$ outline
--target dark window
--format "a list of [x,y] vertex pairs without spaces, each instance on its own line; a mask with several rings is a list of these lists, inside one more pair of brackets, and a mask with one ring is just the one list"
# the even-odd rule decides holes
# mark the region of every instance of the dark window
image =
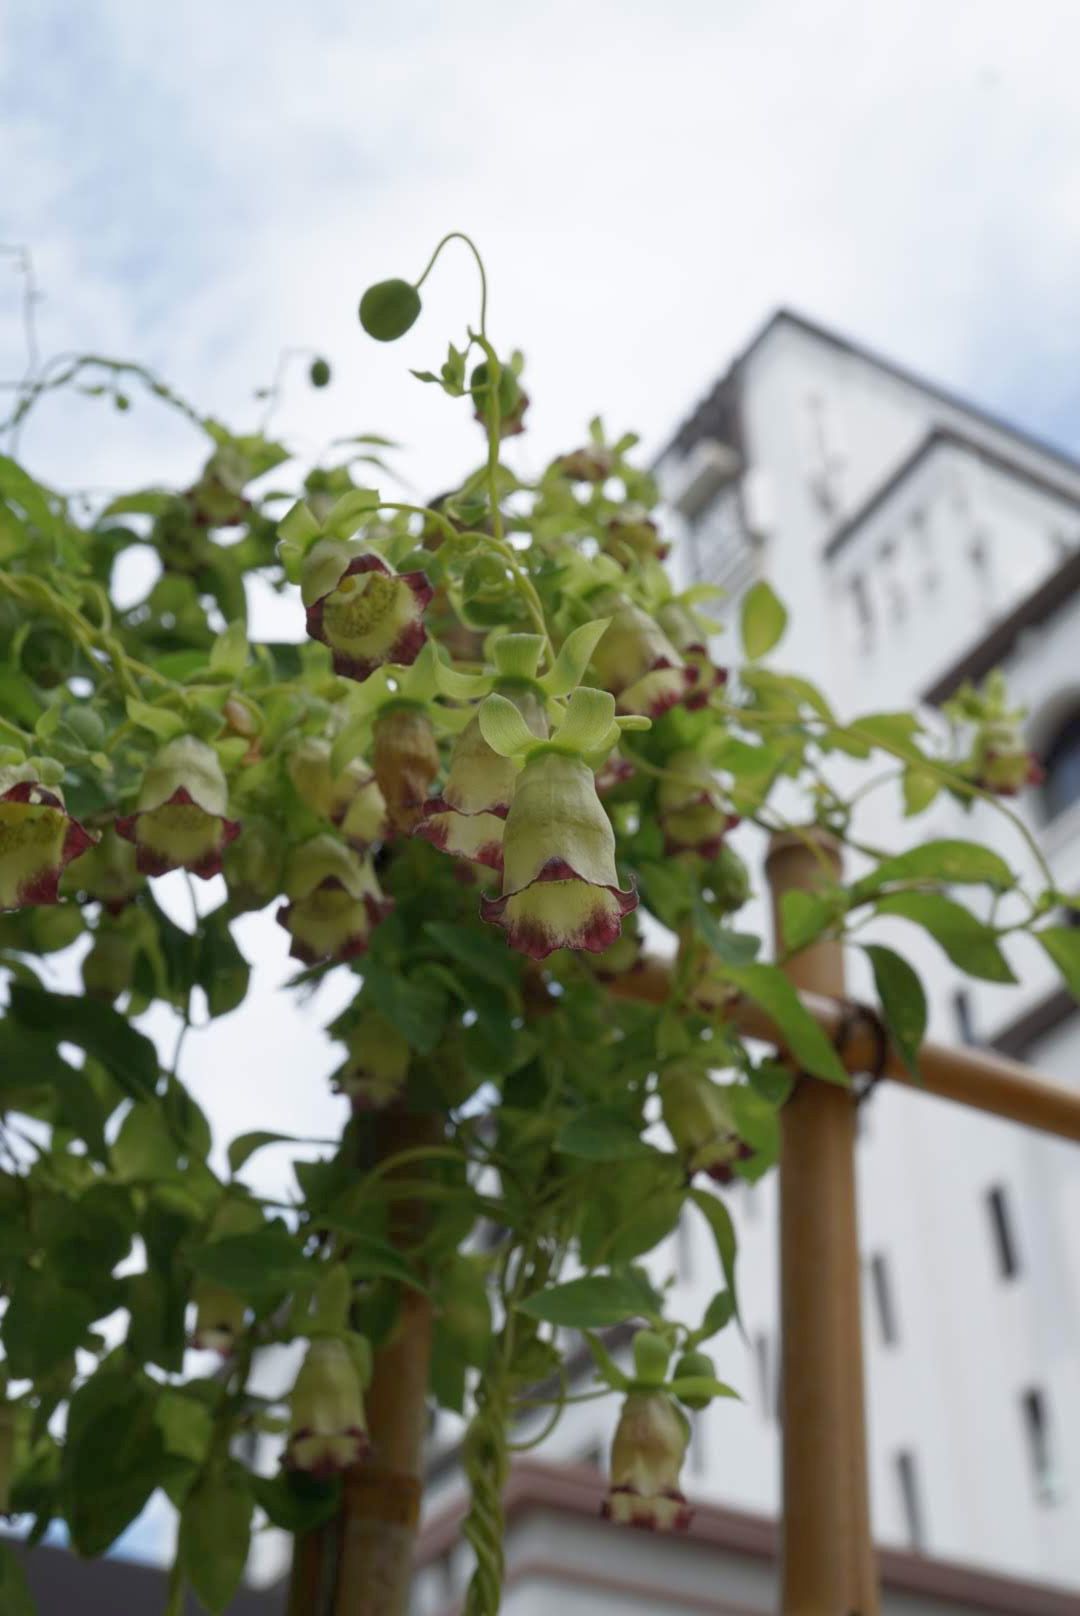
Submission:
[[971,1045],[978,1042],[974,1029],[970,992],[966,989],[957,989],[953,995],[953,1006],[958,1034],[963,1043]]
[[895,1470],[900,1502],[908,1543],[912,1549],[921,1550],[925,1547],[925,1527],[914,1454],[906,1449],[897,1453],[895,1459]]
[[1040,1387],[1031,1387],[1022,1394],[1021,1402],[1022,1414],[1032,1476],[1037,1494],[1042,1502],[1053,1502],[1056,1495],[1054,1482],[1052,1445],[1046,1400]]
[[899,1339],[896,1312],[889,1269],[884,1254],[877,1253],[871,1257],[869,1267],[876,1312],[883,1342],[887,1345],[895,1345]]
[[1051,821],[1080,799],[1080,713],[1075,713],[1058,732],[1044,759],[1045,779],[1042,789],[1042,800],[1045,817]]
[[1020,1270],[1018,1250],[1005,1186],[997,1185],[988,1190],[986,1198],[999,1274],[1002,1278],[1009,1279],[1015,1278]]

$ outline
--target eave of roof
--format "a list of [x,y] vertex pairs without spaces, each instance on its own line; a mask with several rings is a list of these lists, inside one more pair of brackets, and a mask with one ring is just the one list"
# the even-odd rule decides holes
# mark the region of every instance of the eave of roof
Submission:
[[[884,1548],[877,1556],[883,1583],[891,1591],[929,1596],[942,1605],[965,1605],[995,1616],[1077,1616],[1076,1592],[998,1575],[966,1565]],[[595,1520],[597,1534],[611,1533],[612,1548],[626,1528],[603,1521],[599,1513],[608,1488],[605,1477],[589,1467],[556,1465],[533,1460],[519,1460],[513,1465],[504,1495],[507,1525],[537,1509]],[[690,1542],[767,1563],[779,1560],[780,1536],[778,1525],[766,1517],[699,1502],[688,1533]],[[437,1561],[458,1543],[465,1503],[458,1501],[427,1522],[420,1534],[414,1563],[419,1568]]]
[[921,699],[930,705],[939,706],[948,699],[965,683],[977,683],[1006,659],[1022,634],[1048,620],[1080,590],[1080,548],[1071,554],[1045,581],[971,647],[923,692]]
[[1080,488],[1047,476],[1026,463],[1004,454],[953,428],[934,427],[883,483],[878,485],[859,508],[836,529],[827,542],[823,552],[826,559],[832,559],[871,516],[888,501],[899,488],[933,452],[942,447],[955,447],[975,456],[984,464],[1008,475],[1043,493],[1068,502],[1080,510]]
[[[721,377],[721,383],[746,365],[775,330],[784,325],[794,328],[838,351],[870,364],[900,381],[915,388],[950,408],[968,415],[994,430],[1011,436],[1018,442],[1055,461],[1075,473],[1080,473],[1080,459],[1066,451],[952,390],[881,354],[874,349],[788,308],[780,307],[768,317]],[[682,422],[656,458],[659,463],[675,447],[679,437],[704,407],[713,392],[709,393]]]

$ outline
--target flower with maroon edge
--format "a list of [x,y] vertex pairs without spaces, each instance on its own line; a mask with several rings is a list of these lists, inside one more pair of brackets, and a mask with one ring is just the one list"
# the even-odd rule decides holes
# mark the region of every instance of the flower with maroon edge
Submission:
[[712,693],[726,685],[729,677],[728,669],[713,662],[708,650],[708,633],[698,615],[682,599],[672,598],[660,605],[656,614],[659,625],[696,676],[693,687],[685,697],[684,704],[689,710],[697,710],[707,706]]
[[329,833],[311,839],[291,852],[286,867],[285,894],[291,901],[279,909],[276,919],[292,936],[291,955],[309,965],[327,961],[346,961],[366,952],[373,929],[393,909],[393,901],[382,894],[372,864]]
[[371,767],[361,758],[355,758],[336,776],[331,766],[331,743],[323,738],[307,737],[288,755],[287,768],[292,782],[302,800],[318,814],[339,828],[347,841],[360,853],[386,836],[388,828],[386,802]]
[[616,512],[607,522],[604,548],[619,558],[620,547],[628,550],[639,564],[643,565],[652,560],[663,561],[669,553],[670,545],[660,539],[658,526],[643,505],[633,503]]
[[537,739],[513,703],[497,692],[488,697],[478,715],[485,740],[503,756],[520,756],[524,763],[505,825],[502,896],[481,899],[481,917],[504,928],[509,946],[540,960],[558,948],[602,952],[618,937],[623,917],[638,905],[636,891],[620,889],[616,867],[614,829],[596,793],[594,771],[615,744],[623,727],[639,728],[646,722],[636,717],[617,720],[611,693],[578,687],[549,743]]
[[591,444],[561,456],[554,463],[556,470],[569,480],[602,483],[612,474],[615,464],[615,456],[611,450],[601,445]]
[[217,754],[210,745],[188,734],[168,742],[148,765],[138,795],[135,813],[116,819],[116,833],[135,844],[137,870],[154,877],[182,867],[206,880],[221,872],[224,849],[240,834],[240,823],[227,817],[228,788]]
[[[477,716],[473,718],[457,738],[453,747],[446,784],[441,795],[424,803],[424,817],[413,832],[444,851],[499,871],[503,866],[503,834],[519,771],[513,760],[498,755],[484,739]],[[526,688],[506,693],[539,740],[545,738],[548,727],[541,698]]]
[[[62,773],[59,767],[27,761],[0,766],[0,911],[57,903],[60,878],[67,865],[93,845],[94,838],[66,811],[58,780]],[[42,779],[42,768],[50,782]]]
[[712,860],[719,854],[726,834],[740,822],[738,816],[728,813],[721,803],[715,776],[707,764],[693,751],[675,753],[665,761],[665,774],[658,792],[659,823],[665,834],[665,847],[668,854],[690,851]]
[[689,1173],[705,1172],[718,1183],[727,1184],[733,1180],[735,1163],[753,1155],[752,1148],[741,1139],[736,1129],[730,1105],[722,1087],[690,1062],[675,1062],[661,1074],[660,1091],[662,1118]]
[[196,1312],[194,1329],[191,1338],[191,1345],[198,1350],[214,1351],[224,1358],[232,1355],[238,1339],[246,1328],[247,1305],[239,1295],[219,1285],[206,1281],[198,1281],[195,1287],[194,1298]]
[[100,902],[110,915],[118,915],[145,887],[145,877],[138,871],[136,850],[130,841],[119,836],[113,822],[104,828],[99,839],[68,866],[62,878],[61,891],[65,896],[79,894],[87,899]]
[[678,1484],[689,1440],[689,1423],[665,1391],[645,1393],[633,1392],[625,1398],[612,1445],[609,1490],[602,1513],[613,1522],[662,1531],[687,1530],[693,1515]]
[[696,683],[697,671],[688,666],[657,623],[639,607],[619,596],[615,601],[600,602],[613,613],[610,625],[593,654],[593,667],[597,682],[614,695],[618,712],[656,717],[686,699]]
[[370,1449],[361,1381],[353,1360],[343,1342],[333,1338],[318,1338],[311,1341],[293,1387],[290,1402],[290,1430],[284,1461],[288,1468],[307,1472],[317,1477],[329,1477],[357,1463]]
[[975,784],[996,795],[1009,797],[1017,795],[1026,787],[1041,785],[1045,778],[1045,770],[1031,751],[1024,747],[1016,723],[1009,719],[987,723],[976,737],[971,763]]
[[424,572],[396,573],[380,556],[350,540],[323,539],[314,544],[303,560],[301,586],[308,635],[329,646],[335,673],[361,682],[383,664],[409,665],[414,661],[426,639],[423,613],[434,593]]
[[348,1058],[333,1076],[335,1090],[346,1095],[357,1112],[384,1109],[402,1096],[409,1071],[410,1047],[408,1041],[380,1011],[366,1010],[345,1035]]

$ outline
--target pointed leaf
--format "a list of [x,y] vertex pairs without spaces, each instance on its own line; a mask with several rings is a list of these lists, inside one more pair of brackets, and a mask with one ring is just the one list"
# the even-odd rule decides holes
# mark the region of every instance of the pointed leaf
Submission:
[[778,967],[765,964],[734,966],[724,964],[722,974],[743,992],[762,1006],[777,1024],[786,1046],[802,1070],[823,1079],[847,1085],[849,1078],[830,1041],[802,1003],[793,985]]
[[993,931],[963,906],[937,893],[925,892],[904,892],[889,895],[876,901],[875,909],[878,914],[903,918],[921,926],[934,938],[950,960],[969,975],[979,979],[1013,984],[1016,978],[999,946]]
[[564,642],[551,669],[540,681],[545,691],[550,695],[558,697],[567,695],[578,686],[597,646],[610,624],[610,617],[589,622],[573,630]]
[[1048,927],[1034,933],[1039,942],[1059,970],[1073,996],[1080,1000],[1080,929],[1073,927]]
[[906,960],[894,951],[881,945],[865,945],[865,950],[871,962],[878,994],[887,1027],[912,1075],[918,1077],[918,1053],[926,1032],[928,1013],[926,997],[918,975]]
[[760,580],[747,591],[742,603],[740,618],[740,629],[743,648],[748,659],[756,660],[772,649],[782,637],[788,621],[787,610],[766,581]]

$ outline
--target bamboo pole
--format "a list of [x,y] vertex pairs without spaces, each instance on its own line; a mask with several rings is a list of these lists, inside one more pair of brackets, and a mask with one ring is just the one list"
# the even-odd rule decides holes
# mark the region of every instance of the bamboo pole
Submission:
[[[1080,1092],[1044,1080],[1029,1067],[987,1051],[950,1047],[929,1040],[920,1047],[918,1077],[914,1077],[893,1045],[887,1045],[881,1075],[923,1092],[1080,1143]],[[859,1006],[853,1020],[850,1006],[818,992],[801,992],[802,1002],[833,1041],[845,1033],[839,1059],[850,1074],[876,1070],[879,1055],[874,1012]],[[639,969],[613,983],[610,990],[617,995],[653,1003],[665,1003],[670,993],[670,969],[664,961],[649,960]],[[733,998],[728,1014],[739,1033],[783,1048],[783,1033],[765,1011],[746,998]]]
[[[782,1341],[783,1487],[780,1608],[784,1616],[877,1616],[880,1608],[869,1514],[855,1182],[855,1107],[852,1091],[803,1079],[781,1111],[780,1190],[780,1273]],[[816,857],[805,836],[780,835],[772,838],[766,866],[774,906],[774,926],[779,944],[781,899],[787,891],[815,889],[825,873],[839,875],[839,852],[833,840],[815,832]],[[785,971],[799,989],[843,995],[844,982],[842,944],[824,939],[791,958]]]
[[[365,1460],[345,1473],[341,1509],[333,1520],[295,1540],[287,1616],[406,1616],[421,1498],[433,1319],[431,1300],[421,1292],[405,1288],[402,1293],[399,1316],[389,1340],[376,1351],[371,1385],[365,1397],[372,1448]],[[376,1162],[438,1140],[440,1119],[433,1114],[388,1113],[374,1117]],[[420,1236],[429,1214],[423,1202],[395,1202],[389,1232],[394,1243],[407,1247]],[[415,1161],[402,1171],[416,1174]]]

